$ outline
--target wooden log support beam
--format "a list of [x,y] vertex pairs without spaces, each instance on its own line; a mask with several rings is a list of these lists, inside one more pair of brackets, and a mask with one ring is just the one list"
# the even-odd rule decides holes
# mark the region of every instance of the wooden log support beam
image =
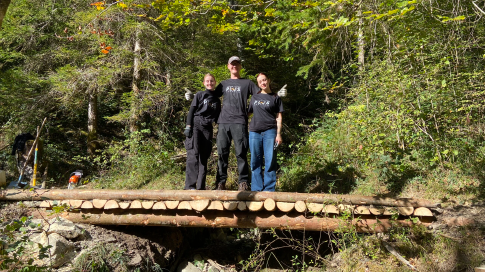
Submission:
[[158,202],[157,202],[153,205],[152,209],[155,210],[166,210],[167,208],[164,202],[162,201]]
[[428,208],[422,207],[420,207],[415,209],[413,215],[416,216],[422,216],[433,217],[433,213]]
[[189,202],[192,208],[193,209],[200,212],[206,210],[209,206],[210,204],[210,200],[194,200]]
[[[162,226],[201,227],[234,228],[260,228],[264,229],[271,228],[300,230],[317,231],[334,231],[346,224],[355,226],[357,232],[385,232],[397,224],[404,226],[411,226],[413,223],[408,220],[395,220],[391,223],[389,219],[370,219],[350,220],[348,221],[337,218],[317,217],[306,218],[304,215],[292,216],[286,214],[282,215],[276,215],[270,212],[256,213],[232,212],[214,212],[216,213],[205,212],[202,216],[194,211],[184,211],[183,215],[179,213],[171,214],[131,214],[126,212],[122,214],[116,213],[86,213],[64,212],[60,216],[73,222],[100,225],[139,225]],[[430,224],[421,222],[425,226]]]
[[141,203],[143,208],[146,209],[152,209],[153,205],[154,205],[154,201],[144,201]]
[[71,208],[79,209],[83,203],[85,201],[81,200],[70,200],[69,203]]
[[190,201],[181,201],[178,205],[177,209],[182,210],[192,210],[192,208],[189,202]]
[[105,205],[107,202],[107,200],[101,199],[93,199],[93,204],[94,208],[99,209],[103,209]]
[[135,200],[131,202],[129,209],[142,209],[142,206],[141,201],[137,200]]
[[276,202],[276,205],[279,210],[283,212],[289,212],[294,209],[295,203],[289,202]]
[[120,202],[119,205],[121,209],[128,209],[130,206],[131,202]]
[[250,211],[255,212],[259,211],[263,209],[264,202],[260,201],[247,201],[246,204],[249,210]]
[[87,189],[82,190],[48,189],[21,190],[19,189],[8,189],[6,190],[0,190],[0,200],[20,201],[23,200],[35,201],[46,200],[64,200],[77,199],[82,200],[103,199],[136,200],[140,199],[158,201],[173,200],[186,201],[204,199],[226,201],[263,201],[270,199],[281,202],[289,202],[304,201],[307,203],[323,203],[328,204],[341,203],[351,205],[371,205],[436,208],[441,204],[435,203],[427,200],[407,198],[392,198],[354,195],[316,194],[285,192],[219,191],[181,190],[113,190],[99,189],[95,190]]
[[176,209],[178,206],[180,202],[181,201],[165,201],[165,204],[168,209]]
[[81,209],[93,209],[94,207],[91,201],[84,201],[82,205],[81,204]]
[[371,214],[368,208],[364,206],[357,206],[354,210],[354,214],[359,215],[369,215]]
[[239,201],[237,206],[238,210],[242,211],[246,211],[247,210],[247,206],[245,201]]
[[334,205],[325,205],[325,206],[322,211],[323,213],[330,214],[338,214],[340,213],[338,208]]
[[308,210],[313,213],[320,213],[322,210],[324,206],[324,204],[320,203],[308,203],[307,206],[308,206]]
[[264,200],[264,208],[268,211],[274,211],[276,208],[276,203],[273,199],[269,198]]
[[385,209],[384,207],[375,207],[373,206],[369,208],[369,212],[370,210],[371,214],[376,215],[382,215],[384,213]]
[[209,210],[216,210],[223,211],[224,209],[223,203],[220,201],[211,201],[211,202],[208,208],[206,209]]
[[105,211],[106,210],[115,209],[119,209],[120,207],[117,201],[115,200],[109,200],[109,202],[108,200],[104,206]]
[[397,207],[397,209],[399,213],[400,214],[405,216],[409,216],[413,214],[414,210],[414,208],[412,207]]
[[223,203],[224,209],[231,211],[233,211],[237,209],[238,207],[238,202],[234,201],[224,201]]
[[295,203],[295,210],[301,213],[303,213],[307,211],[307,207],[305,202],[300,200]]

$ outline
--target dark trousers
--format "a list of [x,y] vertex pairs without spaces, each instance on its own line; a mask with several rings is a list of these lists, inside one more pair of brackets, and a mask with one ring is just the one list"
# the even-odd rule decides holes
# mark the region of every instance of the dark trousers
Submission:
[[216,184],[221,183],[225,183],[227,179],[228,162],[231,144],[231,140],[234,140],[235,150],[237,161],[239,175],[238,182],[247,182],[249,186],[249,170],[247,160],[247,154],[249,146],[248,129],[246,124],[219,124],[217,138],[218,162],[218,169],[216,179]]
[[206,185],[207,163],[211,153],[212,149],[213,128],[211,123],[205,125],[198,116],[194,116],[194,121],[193,136],[190,138],[186,138],[185,142],[185,146],[187,150],[186,176],[185,187],[186,190],[196,189],[199,190],[206,190]]

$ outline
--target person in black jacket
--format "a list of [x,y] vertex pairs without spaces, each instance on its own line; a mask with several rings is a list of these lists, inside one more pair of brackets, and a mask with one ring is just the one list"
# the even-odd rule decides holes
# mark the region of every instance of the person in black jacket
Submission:
[[217,122],[221,109],[221,103],[219,98],[214,94],[214,88],[216,84],[215,77],[211,74],[205,74],[203,82],[206,90],[197,93],[192,102],[187,118],[187,124],[184,133],[186,137],[185,144],[187,152],[186,177],[185,186],[185,190],[206,190],[206,185],[207,163],[211,153],[212,149],[213,127],[212,123]]

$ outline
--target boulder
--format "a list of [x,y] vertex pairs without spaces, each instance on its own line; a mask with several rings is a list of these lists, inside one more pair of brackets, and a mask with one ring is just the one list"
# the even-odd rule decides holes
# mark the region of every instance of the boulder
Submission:
[[182,262],[182,264],[181,262],[176,271],[179,272],[200,272],[203,270],[201,270],[195,266],[195,265],[190,262],[186,261]]
[[68,239],[73,239],[78,238],[78,237],[83,235],[83,230],[76,225],[72,222],[63,218],[54,218],[50,220],[49,219],[49,224],[50,225],[46,226],[48,234],[56,233]]
[[[30,237],[32,242],[41,244],[44,247],[50,245],[51,265],[52,267],[57,268],[70,261],[76,256],[74,244],[58,234],[54,233],[47,235],[45,231],[41,233],[35,234]],[[38,247],[34,245],[34,249],[38,252]],[[42,262],[48,262],[48,259],[43,259]]]

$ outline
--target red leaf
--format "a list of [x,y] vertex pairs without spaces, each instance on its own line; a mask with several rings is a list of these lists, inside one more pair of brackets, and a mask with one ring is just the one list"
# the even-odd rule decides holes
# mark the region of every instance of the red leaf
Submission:
[[103,53],[106,54],[110,53],[109,52],[109,51],[104,49],[100,51]]
[[112,48],[113,47],[109,46],[104,49],[108,50],[111,50]]

